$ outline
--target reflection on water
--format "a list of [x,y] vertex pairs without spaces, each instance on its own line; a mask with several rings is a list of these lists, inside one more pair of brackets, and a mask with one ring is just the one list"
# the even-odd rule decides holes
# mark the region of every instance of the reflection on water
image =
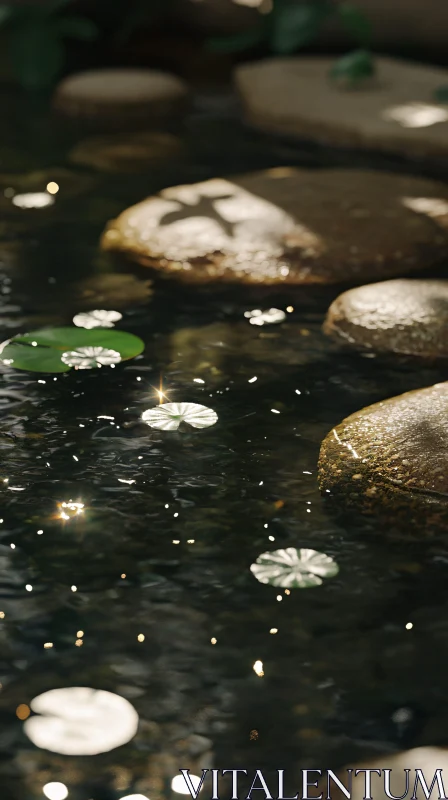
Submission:
[[[381,767],[392,766],[396,754],[446,745],[448,626],[446,537],[427,531],[411,541],[392,524],[385,531],[372,519],[338,515],[317,493],[316,465],[320,442],[333,425],[357,409],[391,395],[446,379],[439,366],[340,353],[319,329],[334,291],[323,288],[264,292],[187,290],[153,280],[147,271],[98,256],[97,240],[108,215],[164,187],[283,164],[283,152],[228,123],[195,120],[190,122],[190,160],[163,175],[102,176],[87,189],[85,174],[48,168],[63,163],[74,142],[53,144],[48,157],[45,137],[27,136],[30,159],[42,168],[42,187],[58,182],[57,217],[42,215],[15,213],[13,247],[10,229],[0,231],[0,309],[7,337],[48,325],[69,325],[76,314],[103,311],[123,314],[122,327],[145,340],[145,353],[131,361],[111,364],[115,369],[82,369],[52,376],[15,371],[2,365],[0,512],[0,779],[2,800],[57,800],[67,790],[69,800],[169,800],[186,787],[181,767],[199,780],[203,769],[245,766],[249,771],[247,786],[241,779],[241,797],[251,784],[250,769],[262,767],[265,776],[285,768],[285,796],[294,796],[303,764],[339,769],[356,763],[365,765],[386,754]],[[245,310],[286,309],[282,324],[250,325]],[[304,161],[304,152],[287,156]],[[261,568],[262,583],[251,567]]]

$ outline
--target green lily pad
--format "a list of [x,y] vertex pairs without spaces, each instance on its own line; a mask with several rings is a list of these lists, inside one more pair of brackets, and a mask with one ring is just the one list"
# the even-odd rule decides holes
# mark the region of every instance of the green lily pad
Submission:
[[60,351],[52,348],[34,347],[13,342],[3,348],[0,358],[2,363],[17,369],[25,370],[35,372],[60,373],[69,371],[70,367],[62,362]]
[[123,360],[130,359],[140,354],[144,348],[144,343],[140,338],[127,332],[105,329],[83,329],[75,327],[63,327],[59,328],[50,328],[32,332],[16,337],[15,341],[28,344],[36,342],[38,346],[55,349],[59,351],[74,351],[81,347],[101,347],[117,351]]

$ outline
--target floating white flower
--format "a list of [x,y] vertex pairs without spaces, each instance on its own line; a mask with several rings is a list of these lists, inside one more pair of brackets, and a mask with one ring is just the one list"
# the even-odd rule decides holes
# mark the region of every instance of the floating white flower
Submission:
[[99,327],[106,328],[112,328],[116,322],[122,319],[122,314],[116,311],[110,310],[92,310],[94,311],[79,313],[73,319],[73,323],[78,327],[82,327],[87,329],[91,329]]
[[29,192],[31,193],[17,194],[12,197],[12,203],[17,207],[22,209],[41,208],[55,204],[55,199],[49,192]]
[[260,326],[267,324],[275,324],[283,322],[285,320],[286,316],[285,312],[279,309],[273,308],[263,311],[260,309],[255,309],[251,311],[245,311],[244,316],[249,319],[250,324]]
[[77,369],[89,369],[97,367],[108,366],[121,362],[121,355],[116,351],[108,348],[87,346],[88,347],[80,347],[76,350],[65,352],[61,355],[61,360],[66,364]]
[[25,733],[37,747],[60,754],[73,756],[94,755],[107,752],[128,743],[135,735],[138,727],[138,715],[133,706],[121,696],[105,691],[84,687],[71,687],[51,690],[33,699],[30,706],[37,716],[31,716],[24,723]]
[[314,550],[305,548],[299,549],[291,547],[261,554],[250,568],[252,572],[259,582],[285,588],[307,588],[322,585],[322,578],[332,577],[338,573],[339,569],[335,561],[327,555]]
[[194,403],[166,403],[145,411],[142,415],[142,420],[152,427],[161,430],[177,430],[181,422],[187,423],[193,427],[202,429],[214,425],[217,421],[218,417],[215,411],[205,406]]

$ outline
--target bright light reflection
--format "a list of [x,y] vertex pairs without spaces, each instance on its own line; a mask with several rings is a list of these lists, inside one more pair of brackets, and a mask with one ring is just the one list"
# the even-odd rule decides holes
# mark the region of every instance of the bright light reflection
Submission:
[[[190,791],[183,776],[184,775],[176,775],[172,780],[171,784],[171,788],[174,792],[186,795],[190,795]],[[190,774],[189,777],[194,790],[197,790],[201,782],[201,778],[197,776]]]
[[263,662],[261,660],[257,660],[253,665],[253,669],[257,676],[262,677],[264,676]]
[[403,205],[416,212],[425,214],[430,217],[436,219],[444,216],[448,214],[448,202],[441,198],[413,197],[403,197],[402,200]]
[[65,800],[68,796],[69,792],[65,784],[58,782],[52,782],[47,784],[43,788],[43,794],[50,800]]
[[405,105],[392,107],[384,110],[381,115],[384,120],[398,122],[402,127],[409,128],[415,128],[428,127],[440,123],[448,121],[448,110],[440,106],[414,102]]
[[59,512],[59,516],[61,519],[68,520],[81,514],[84,512],[84,503],[78,502],[74,502],[71,500],[68,502],[62,502],[58,504]]
[[24,209],[41,208],[52,205],[55,203],[54,197],[47,192],[37,192],[33,193],[16,194],[12,198],[12,204],[19,208]]
[[59,186],[56,182],[52,181],[51,181],[47,184],[46,189],[46,191],[51,194],[56,194],[59,190]]

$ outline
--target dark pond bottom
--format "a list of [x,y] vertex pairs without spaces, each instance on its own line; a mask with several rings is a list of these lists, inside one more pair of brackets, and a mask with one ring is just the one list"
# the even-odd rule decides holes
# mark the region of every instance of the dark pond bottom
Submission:
[[[1,394],[0,653],[0,798],[7,800],[39,799],[64,800],[64,789],[46,786],[55,782],[67,786],[69,800],[114,800],[138,794],[151,800],[176,797],[170,783],[182,767],[200,775],[202,767],[262,769],[267,777],[285,768],[287,793],[296,794],[301,768],[336,768],[412,747],[447,744],[448,547],[440,534],[426,529],[412,539],[376,521],[338,513],[320,497],[315,479],[319,443],[332,426],[353,411],[386,397],[446,379],[443,368],[343,353],[323,337],[319,327],[335,290],[289,290],[264,297],[243,290],[198,292],[160,283],[147,292],[148,271],[116,263],[98,254],[97,239],[107,219],[128,204],[165,185],[204,179],[214,175],[290,163],[404,166],[347,154],[297,149],[253,136],[230,119],[199,108],[184,129],[190,155],[180,166],[143,175],[106,177],[73,169],[67,162],[68,139],[43,120],[13,114],[4,138],[3,173],[14,168],[7,153],[27,162],[27,169],[69,168],[68,187],[89,176],[88,189],[66,196],[63,180],[52,214],[3,215],[0,246],[3,336],[49,324],[70,324],[74,312],[116,303],[124,313],[120,327],[144,338],[145,355],[113,369],[73,372],[54,377],[3,369]],[[340,573],[315,588],[290,590],[259,583],[249,569],[262,552],[288,547],[313,549],[333,557]],[[160,381],[169,400],[201,403],[217,411],[219,423],[205,430],[156,431],[138,421],[143,411],[157,404]],[[59,695],[42,718],[26,718],[32,700],[48,690],[86,686],[125,698],[139,714],[139,728],[134,738],[132,708],[112,698],[71,693],[70,713]],[[282,325],[252,326],[243,314],[260,305],[293,308]],[[94,753],[103,745],[109,752],[98,755],[64,755],[49,752],[44,743],[64,752]],[[101,290],[82,287],[92,275],[101,275]],[[108,277],[118,272],[130,276],[116,289]],[[83,511],[65,510],[62,502],[83,503]],[[34,746],[26,732],[34,729],[42,746]]]

